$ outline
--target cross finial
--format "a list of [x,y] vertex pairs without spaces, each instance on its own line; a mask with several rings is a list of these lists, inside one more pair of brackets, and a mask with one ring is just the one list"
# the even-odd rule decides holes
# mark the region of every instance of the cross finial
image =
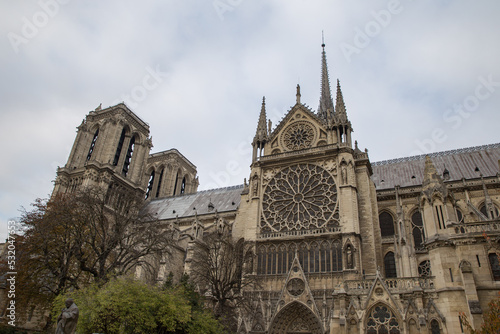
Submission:
[[323,50],[325,46],[324,39],[324,33],[322,30],[322,46]]
[[300,101],[301,94],[300,91],[300,86],[301,85],[297,84],[297,90],[296,97],[296,101],[299,105]]

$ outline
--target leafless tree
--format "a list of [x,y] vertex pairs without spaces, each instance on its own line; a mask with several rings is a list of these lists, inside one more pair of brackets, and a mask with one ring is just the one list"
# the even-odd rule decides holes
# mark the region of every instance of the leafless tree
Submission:
[[104,283],[112,277],[127,273],[139,266],[151,271],[154,267],[149,259],[163,256],[167,253],[172,243],[172,231],[150,217],[142,215],[140,210],[144,203],[142,196],[125,192],[116,192],[112,195],[98,188],[88,188],[67,194],[56,194],[49,201],[37,200],[32,211],[25,211],[20,219],[25,233],[17,239],[17,270],[19,274],[19,293],[15,298],[28,310],[34,305],[41,307],[49,307],[53,298],[69,289],[78,288],[92,282]]
[[213,233],[203,237],[203,240],[195,240],[190,271],[190,277],[193,283],[200,288],[200,292],[206,296],[212,307],[215,315],[229,331],[235,332],[237,324],[236,314],[237,310],[246,309],[249,305],[249,301],[244,298],[243,291],[251,286],[255,287],[258,283],[253,273],[253,260],[254,256],[252,244],[241,239],[236,241],[228,234]]

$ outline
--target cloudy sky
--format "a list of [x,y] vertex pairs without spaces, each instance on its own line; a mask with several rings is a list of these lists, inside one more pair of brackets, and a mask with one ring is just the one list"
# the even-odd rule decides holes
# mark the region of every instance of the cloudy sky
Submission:
[[[250,142],[255,132],[262,96],[266,96],[268,115],[275,125],[295,102],[295,86],[300,82],[303,102],[316,111],[318,105],[320,86],[321,32],[324,31],[331,86],[340,78],[349,117],[354,127],[354,136],[361,149],[368,148],[371,162],[425,153],[499,142],[500,66],[499,20],[500,2],[493,0],[474,2],[465,0],[381,1],[230,0],[98,1],[57,0],[19,1],[0,0],[0,31],[2,35],[0,42],[0,130],[3,146],[0,168],[0,239],[6,238],[7,220],[18,217],[20,207],[28,208],[36,198],[46,198],[51,192],[57,167],[66,163],[78,126],[87,113],[101,104],[105,107],[124,101],[137,115],[150,124],[155,152],[176,148],[197,166],[201,189],[241,184],[248,175],[251,156]],[[145,77],[151,84],[144,88]]]

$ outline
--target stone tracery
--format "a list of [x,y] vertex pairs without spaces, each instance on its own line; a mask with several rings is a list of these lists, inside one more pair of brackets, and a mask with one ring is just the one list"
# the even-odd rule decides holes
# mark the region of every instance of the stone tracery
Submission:
[[338,225],[337,188],[333,176],[320,166],[309,164],[298,164],[284,169],[277,173],[271,180],[266,187],[262,202],[263,214],[261,225],[261,232],[282,231],[314,229]]
[[312,146],[315,136],[315,132],[313,127],[307,122],[297,122],[292,124],[285,130],[282,138],[283,144],[288,150],[295,150],[307,148]]

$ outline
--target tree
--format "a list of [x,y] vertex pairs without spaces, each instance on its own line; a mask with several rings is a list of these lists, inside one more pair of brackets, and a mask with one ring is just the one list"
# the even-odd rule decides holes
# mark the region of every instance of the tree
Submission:
[[24,228],[24,235],[18,239],[17,251],[20,287],[18,300],[26,315],[33,304],[43,308],[50,307],[53,298],[68,290],[81,288],[93,282],[103,285],[112,277],[127,273],[139,266],[154,272],[151,257],[163,257],[171,244],[172,231],[162,226],[156,221],[139,213],[143,203],[142,196],[121,192],[111,194],[98,188],[86,188],[69,194],[58,194],[48,201],[36,200],[33,211],[25,211],[20,221]]
[[472,334],[496,334],[500,333],[500,292],[498,298],[494,299],[488,304],[489,310],[483,314],[483,323],[479,330],[474,330],[465,314],[462,311],[460,314],[460,318],[465,328]]
[[208,299],[211,304],[214,314],[222,323],[228,331],[236,332],[237,328],[236,309],[245,309],[249,306],[243,295],[244,288],[248,286],[257,285],[253,271],[253,256],[252,245],[242,239],[235,242],[229,234],[214,233],[205,236],[200,240],[195,240],[190,270],[190,276],[192,281]]
[[77,331],[84,334],[89,333],[102,332],[110,334],[149,334],[153,333],[162,334],[172,333],[187,334],[213,334],[222,333],[222,328],[214,318],[206,311],[194,308],[185,297],[184,285],[167,289],[162,289],[139,282],[132,279],[123,277],[116,279],[112,279],[101,286],[94,284],[78,291],[58,296],[54,305],[53,314],[54,320],[60,312],[66,298],[71,297],[79,308],[80,313]]

